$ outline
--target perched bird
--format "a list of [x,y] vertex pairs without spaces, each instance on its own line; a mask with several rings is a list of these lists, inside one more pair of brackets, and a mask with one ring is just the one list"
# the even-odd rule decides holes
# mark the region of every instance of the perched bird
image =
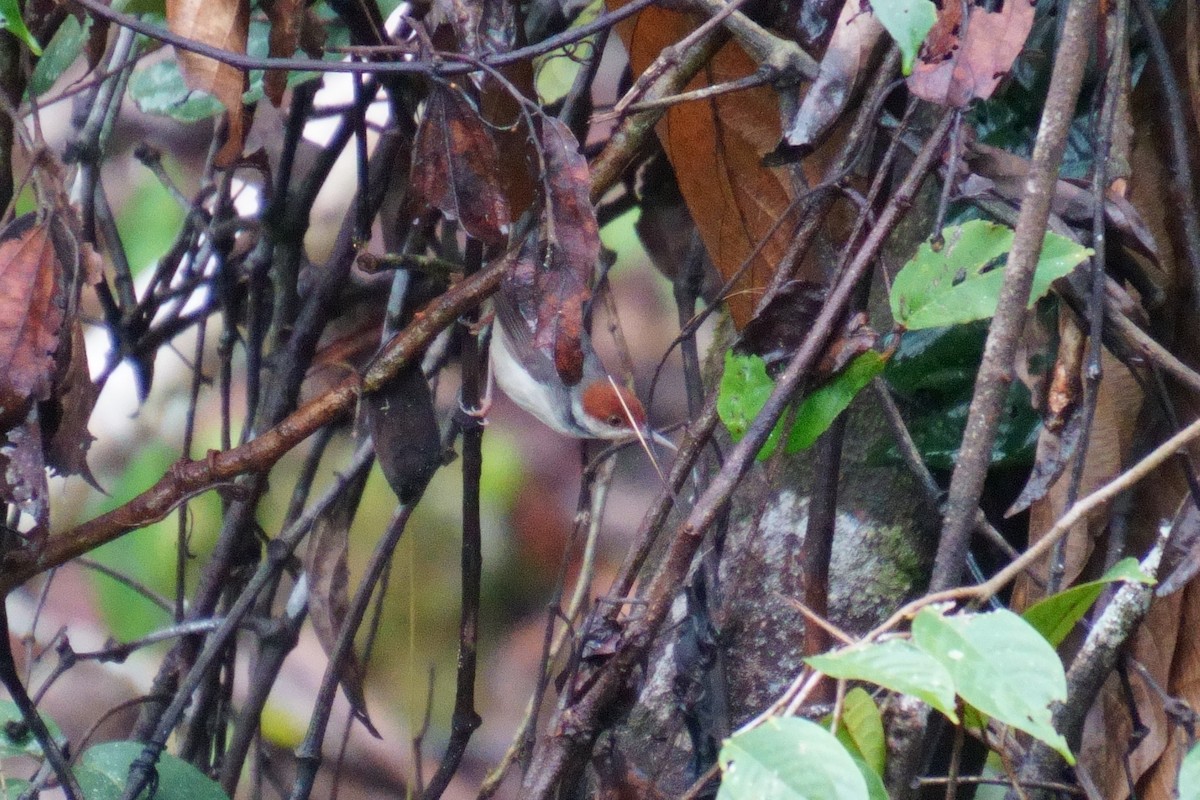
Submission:
[[635,436],[662,441],[662,437],[647,429],[645,409],[635,395],[619,385],[609,376],[586,333],[582,338],[583,360],[582,378],[573,385],[567,385],[560,376],[550,355],[535,345],[532,331],[512,302],[498,294],[490,351],[493,377],[505,394],[517,404],[554,430],[571,437],[617,440]]

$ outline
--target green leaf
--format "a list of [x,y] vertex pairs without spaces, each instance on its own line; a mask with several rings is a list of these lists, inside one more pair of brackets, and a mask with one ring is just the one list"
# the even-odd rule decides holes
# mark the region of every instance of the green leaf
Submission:
[[719,760],[723,776],[717,800],[870,800],[866,781],[852,757],[830,732],[817,724],[803,719],[774,717],[750,731],[733,736],[722,747]]
[[62,75],[76,60],[83,50],[92,22],[91,17],[87,17],[84,26],[74,17],[69,15],[49,43],[35,67],[29,83],[28,92],[31,97],[39,97],[46,93]]
[[951,675],[938,661],[908,641],[893,639],[880,643],[848,648],[825,655],[809,657],[805,661],[815,669],[834,678],[869,681],[888,689],[915,697],[927,703],[956,723],[954,682]]
[[[142,752],[144,744],[130,741],[116,741],[93,746],[83,753],[76,775],[89,800],[98,800],[93,795],[94,790],[101,800],[107,800],[111,791],[115,788],[114,798],[119,798],[128,777],[130,765]],[[157,761],[158,787],[154,800],[230,800],[219,785],[190,764],[168,753],[162,753]],[[144,792],[142,798],[148,797]]]
[[[742,438],[774,389],[774,381],[767,375],[765,362],[761,357],[752,355],[738,355],[729,350],[725,357],[725,367],[719,387],[717,411],[719,416],[735,442]],[[780,425],[777,424],[757,456],[760,461],[768,458],[774,451],[780,435]]]
[[1074,760],[1065,740],[1053,727],[1049,704],[1066,699],[1066,680],[1060,660],[1053,649],[1041,635],[1017,615],[1006,610],[946,617],[926,607],[913,619],[912,632],[915,644],[941,663],[952,676],[957,693],[967,702],[994,719],[1024,731],[1055,749],[1072,765]]
[[[1013,241],[1013,229],[994,223],[975,220],[942,230],[943,245],[936,252],[929,243],[922,244],[914,258],[903,267],[894,280],[890,296],[892,312],[897,323],[910,330],[956,325],[990,317],[994,314],[1004,277],[1000,264],[1007,257]],[[1029,305],[1047,293],[1051,283],[1067,274],[1093,252],[1055,234],[1047,233],[1035,272]]]
[[17,0],[0,0],[0,29],[6,28],[28,46],[35,56],[42,56],[42,50],[38,43],[26,26],[23,19],[20,7]]
[[847,692],[843,700],[841,717],[836,736],[852,754],[860,756],[866,766],[877,775],[882,775],[886,766],[886,743],[881,714],[870,694],[861,687],[856,687]]
[[810,447],[822,433],[826,431],[860,391],[876,376],[882,372],[886,363],[882,355],[874,351],[867,351],[855,358],[846,368],[827,383],[810,393],[800,405],[785,449],[787,453],[795,453]]
[[[0,758],[22,755],[42,758],[42,748],[25,723],[22,716],[15,703],[11,701],[0,701]],[[41,717],[54,740],[61,743],[65,739],[58,725],[42,713]]]
[[1053,647],[1059,645],[1088,611],[1108,584],[1119,581],[1145,583],[1154,583],[1154,579],[1142,572],[1136,558],[1129,557],[1119,562],[1097,580],[1077,585],[1042,600],[1030,607],[1022,614],[1022,618],[1041,634]]
[[921,45],[936,21],[936,8],[930,0],[872,0],[871,9],[878,20],[896,42],[901,52],[903,74],[907,76],[911,73],[914,60]]
[[1178,779],[1177,796],[1180,800],[1200,800],[1200,743],[1193,746],[1185,756],[1182,761]]

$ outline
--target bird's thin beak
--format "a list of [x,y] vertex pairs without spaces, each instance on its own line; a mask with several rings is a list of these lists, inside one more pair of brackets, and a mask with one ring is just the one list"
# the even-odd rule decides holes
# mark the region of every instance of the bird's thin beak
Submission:
[[678,452],[678,446],[663,434],[647,427],[643,429],[643,435],[645,439],[661,446],[673,452]]

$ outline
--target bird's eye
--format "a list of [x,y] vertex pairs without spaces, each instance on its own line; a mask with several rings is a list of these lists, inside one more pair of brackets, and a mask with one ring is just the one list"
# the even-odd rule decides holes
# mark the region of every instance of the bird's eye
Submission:
[[615,427],[621,427],[624,422],[624,418],[617,414],[611,414],[607,420],[608,425]]

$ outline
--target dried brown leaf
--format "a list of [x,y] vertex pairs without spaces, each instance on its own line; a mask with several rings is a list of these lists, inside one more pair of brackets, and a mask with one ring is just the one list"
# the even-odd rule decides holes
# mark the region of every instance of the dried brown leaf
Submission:
[[987,99],[1009,71],[1024,45],[1033,24],[1036,3],[1031,0],[1003,0],[1001,9],[993,12],[977,3],[971,4],[964,37],[961,23],[962,3],[944,2],[939,10],[938,20],[928,35],[907,82],[910,90],[920,98],[947,106],[962,107],[975,98]]
[[385,476],[401,502],[408,503],[416,500],[442,461],[441,439],[430,389],[418,363],[407,367],[378,391],[364,395],[363,404],[378,459]]
[[578,383],[583,373],[584,307],[590,297],[590,286],[600,251],[599,227],[591,200],[588,167],[574,136],[566,125],[554,118],[545,118],[542,122],[540,139],[545,161],[546,211],[544,221],[544,234],[546,251],[545,266],[539,273],[539,292],[534,344],[544,352],[551,353],[559,375],[569,386]]
[[[249,0],[166,0],[167,26],[174,33],[205,44],[238,53],[246,53],[249,18]],[[245,114],[242,97],[246,87],[246,75],[237,68],[189,51],[177,50],[177,56],[185,81],[190,88],[206,92],[217,98],[227,108],[228,136],[216,158],[217,166],[230,167],[241,153],[245,132]]]
[[509,208],[500,183],[500,160],[491,130],[457,87],[436,85],[430,95],[414,147],[412,182],[415,196],[428,207],[439,209],[448,219],[459,220],[469,235],[488,244],[500,244],[506,241],[510,226]]
[[[306,5],[298,0],[270,0],[262,4],[271,25],[268,40],[268,56],[275,58],[292,58],[301,40],[301,29],[305,21]],[[264,77],[264,94],[276,108],[281,106],[287,82],[287,70],[266,70]]]
[[856,86],[862,78],[877,44],[885,30],[871,11],[868,0],[847,0],[843,6],[831,39],[821,61],[818,77],[808,90],[784,137],[789,145],[807,150],[820,141],[841,116]]
[[88,423],[100,391],[91,379],[83,333],[82,324],[76,319],[72,324],[71,340],[60,352],[60,374],[55,383],[53,398],[41,405],[40,412],[43,430],[48,438],[45,457],[48,466],[61,475],[79,475],[95,488],[101,490],[90,470],[87,461],[87,453],[94,438],[88,430]]
[[[308,577],[309,614],[319,641],[328,656],[332,652],[349,608],[348,597],[349,574],[347,565],[349,528],[359,503],[369,473],[364,471],[360,478],[347,485],[344,492],[330,508],[316,519],[310,532],[303,563]],[[368,716],[363,688],[365,672],[361,662],[351,647],[341,665],[340,683],[355,715],[374,736],[378,735]]]
[[[726,303],[738,328],[749,320],[760,296],[790,243],[787,224],[770,233],[790,204],[790,182],[783,170],[763,166],[763,158],[775,149],[781,137],[777,95],[772,87],[757,88],[671,107],[657,127],[658,134],[677,177],[681,191],[714,265],[726,281],[739,272],[761,240],[770,237],[731,290]],[[640,76],[665,47],[683,39],[696,25],[689,15],[651,7],[616,26],[626,44],[633,73]],[[684,88],[689,91],[755,74],[758,65],[732,41],[720,49],[698,76]],[[805,172],[814,183],[821,179],[822,166],[805,162]],[[610,10],[625,4],[620,0],[607,0]]]
[[0,445],[0,499],[17,507],[21,512],[30,516],[35,524],[29,536],[36,552],[48,531],[49,519],[49,493],[41,427],[36,408],[31,408],[23,421],[7,430],[4,441]]
[[0,431],[22,422],[32,404],[50,398],[55,372],[55,358],[64,317],[64,299],[62,285],[62,271],[47,225],[27,216],[12,223],[0,241]]

